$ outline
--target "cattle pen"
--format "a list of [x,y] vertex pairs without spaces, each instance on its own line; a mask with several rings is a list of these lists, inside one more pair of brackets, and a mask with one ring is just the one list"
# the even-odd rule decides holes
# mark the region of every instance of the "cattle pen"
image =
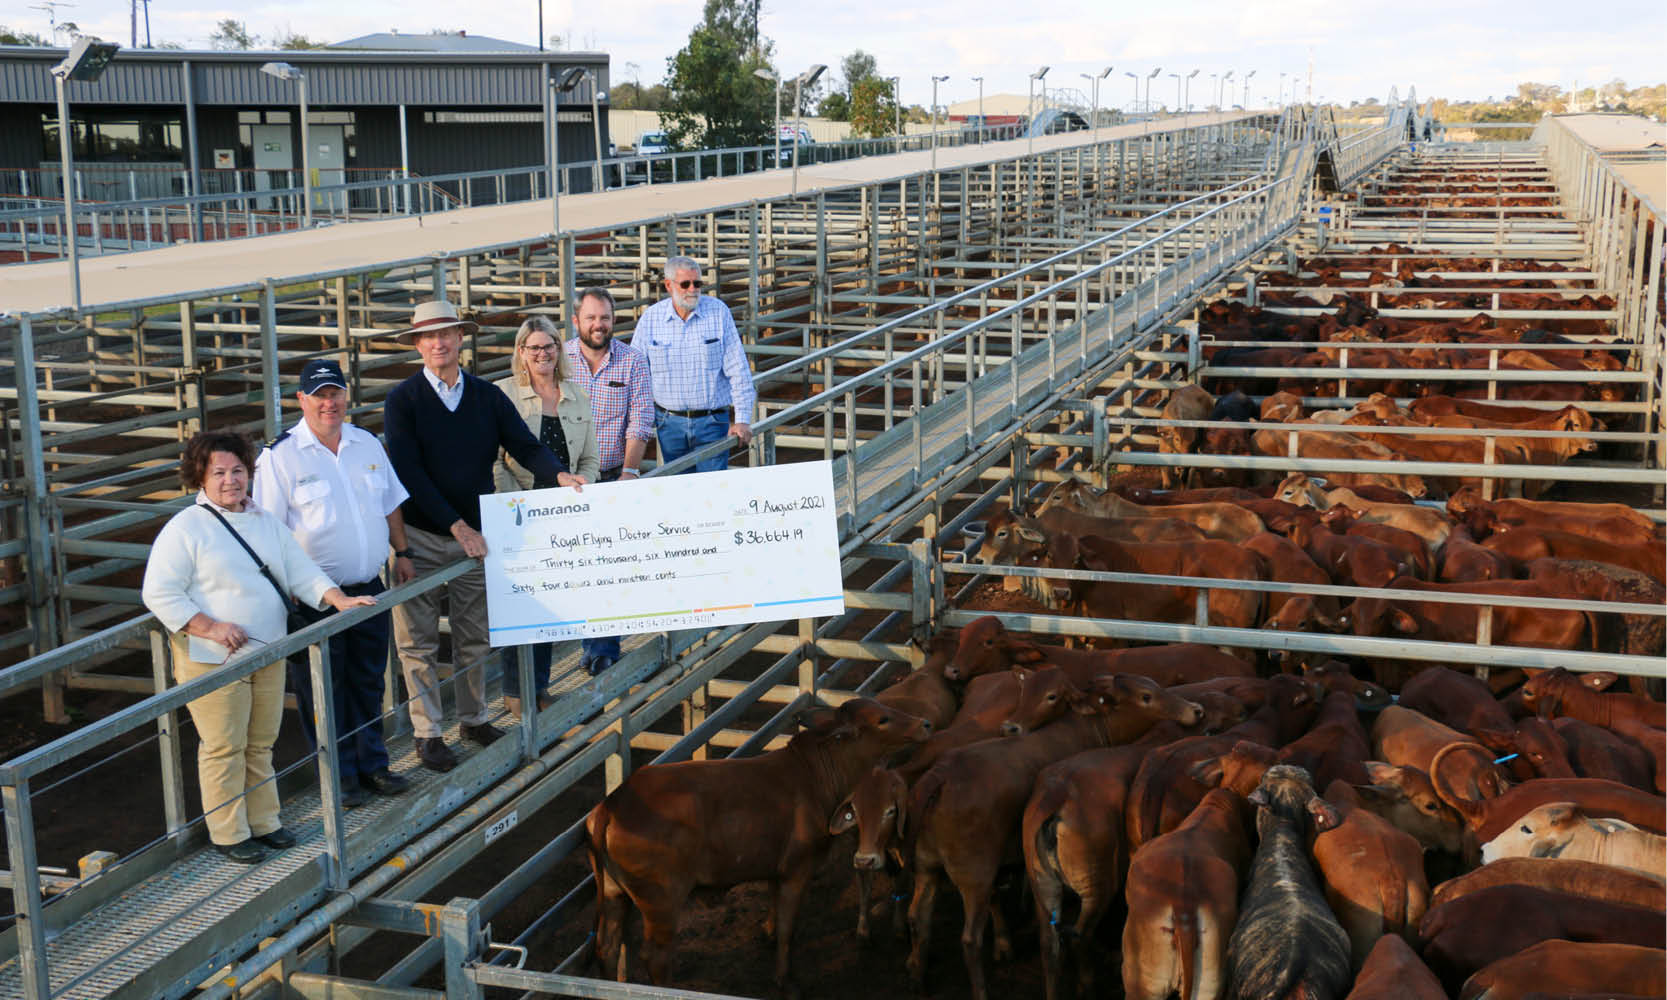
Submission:
[[[14,917],[0,934],[0,997],[396,997],[741,995],[768,988],[759,973],[738,984],[701,963],[702,994],[591,978],[584,810],[647,762],[753,754],[782,743],[802,709],[874,693],[921,660],[933,634],[978,620],[996,578],[1192,587],[1197,611],[1185,622],[1085,617],[1033,604],[994,610],[1010,630],[1080,639],[1201,643],[1244,650],[1473,665],[1477,671],[1554,667],[1661,678],[1660,653],[1549,649],[1495,642],[1484,614],[1474,643],[1212,625],[1209,595],[1233,590],[1355,599],[1396,596],[1385,588],[977,563],[987,516],[1071,480],[1102,489],[1140,470],[1216,470],[1253,477],[1386,475],[1472,481],[1485,501],[1559,482],[1663,521],[1663,196],[1640,187],[1571,120],[1546,118],[1529,142],[1430,143],[1417,101],[1395,99],[1381,123],[1340,125],[1326,108],[1301,107],[1073,136],[1028,153],[1022,141],[973,148],[934,171],[915,161],[893,176],[637,219],[623,225],[65,311],[0,316],[10,383],[0,388],[6,432],[0,693],[36,693],[46,719],[63,724],[88,697],[118,699],[107,713],[0,764]],[[377,430],[383,398],[416,358],[387,339],[425,298],[447,296],[481,324],[466,348],[476,374],[504,373],[515,328],[529,314],[566,318],[576,288],[599,283],[617,292],[623,333],[656,297],[655,268],[674,252],[702,260],[715,293],[735,309],[762,402],[744,462],[832,461],[845,586],[845,616],[639,637],[614,669],[590,679],[560,647],[555,702],[445,776],[421,773],[412,794],[345,811],[332,781],[334,740],[287,763],[285,817],[302,846],[249,870],[210,852],[185,760],[187,701],[286,655],[309,655],[315,688],[329,689],[328,635],[366,616],[344,613],[235,661],[219,676],[171,686],[165,633],[137,601],[137,578],[156,527],[187,501],[173,486],[181,439],[209,426],[274,435],[284,420],[281,389],[309,358],[337,357],[349,375],[353,420]],[[1163,400],[1182,386],[1256,389],[1288,379],[1304,403],[1354,407],[1394,380],[1478,384],[1492,401],[1517,384],[1571,386],[1605,430],[1475,429],[1476,459],[1308,455],[1303,444],[1336,428],[1299,420],[1276,425],[1284,454],[1155,450],[1165,430],[1235,431],[1234,421],[1166,417]],[[1347,299],[1390,319],[1531,321],[1580,331],[1504,348],[1428,339],[1403,348],[1280,340],[1316,350],[1324,364],[1223,358],[1222,319],[1236,307],[1299,320],[1334,314]],[[1664,616],[1661,604],[1447,593],[1435,603]],[[111,822],[93,830],[66,825],[90,776],[115,772]],[[1565,462],[1505,462],[1506,445],[1519,438],[1591,440],[1595,447]],[[395,700],[385,716],[397,768],[414,764],[405,712]],[[384,603],[406,600],[462,573],[460,563],[391,590]],[[1595,345],[1616,363],[1599,371],[1556,362]],[[1387,438],[1446,437],[1430,427],[1374,427]],[[1423,352],[1417,367],[1363,353]],[[1471,368],[1438,361],[1478,353]]]

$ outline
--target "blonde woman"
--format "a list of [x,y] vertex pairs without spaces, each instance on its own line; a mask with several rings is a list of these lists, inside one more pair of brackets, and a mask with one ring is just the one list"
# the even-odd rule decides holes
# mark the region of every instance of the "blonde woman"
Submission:
[[[563,348],[560,330],[548,317],[534,316],[521,325],[515,340],[510,377],[495,383],[510,399],[535,437],[565,462],[582,483],[596,482],[600,471],[598,447],[588,394],[572,377],[572,363]],[[533,476],[502,449],[494,470],[495,486],[500,493],[534,488]],[[517,716],[520,712],[519,669],[515,647],[505,649],[505,705]],[[548,643],[534,644],[534,678],[541,696],[549,681],[551,648]]]

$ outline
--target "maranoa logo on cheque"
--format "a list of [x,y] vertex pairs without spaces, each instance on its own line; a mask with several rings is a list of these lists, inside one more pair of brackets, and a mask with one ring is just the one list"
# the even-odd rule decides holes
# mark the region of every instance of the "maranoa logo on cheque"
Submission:
[[576,513],[587,513],[590,509],[588,503],[583,502],[542,506],[528,506],[524,498],[516,497],[508,500],[507,504],[515,512],[515,525],[522,525],[525,520]]

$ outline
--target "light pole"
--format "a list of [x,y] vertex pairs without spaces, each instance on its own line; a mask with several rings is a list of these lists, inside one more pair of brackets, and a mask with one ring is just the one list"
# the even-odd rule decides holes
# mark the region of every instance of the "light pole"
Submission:
[[1133,82],[1134,91],[1132,105],[1132,114],[1138,114],[1140,109],[1139,105],[1140,79],[1139,75],[1130,71],[1125,71],[1124,75],[1130,78]]
[[780,104],[782,89],[782,82],[778,74],[764,68],[758,68],[753,71],[756,77],[773,82],[775,86],[775,115],[774,119],[775,143],[775,156],[771,166],[778,169],[780,165],[781,142],[780,121]]
[[309,165],[310,135],[308,124],[308,96],[306,76],[298,68],[287,62],[267,62],[261,66],[261,73],[283,80],[297,81],[300,107],[301,164],[304,198],[303,212],[304,226],[310,228],[312,221],[312,204],[311,181]]
[[[559,76],[551,77],[548,81],[548,123],[549,146],[547,152],[547,172],[552,204],[552,237],[560,236],[559,216],[559,104],[560,94],[570,91],[583,77],[585,70],[578,67],[571,67]],[[653,170],[650,163],[648,169]]]
[[978,141],[981,145],[985,137],[984,131],[985,125],[984,113],[983,90],[984,77],[980,76],[971,78],[979,84],[978,109],[979,123]]
[[592,113],[593,133],[596,155],[594,171],[593,190],[599,191],[603,189],[603,172],[602,167],[603,151],[600,143],[599,88],[596,74],[594,70],[587,70],[586,74],[590,82],[591,88],[590,100]]
[[936,152],[938,145],[938,84],[949,79],[947,75],[940,76],[934,75],[932,79],[932,126],[931,149],[931,168],[935,175],[936,167]]
[[1234,75],[1234,71],[1229,70],[1222,78],[1218,94],[1218,105],[1222,110],[1226,110],[1230,92],[1230,83]]
[[[1044,80],[1050,68],[1049,66],[1045,65],[1029,76],[1030,86],[1028,103],[1029,111],[1029,118],[1026,124],[1029,141],[1027,155],[1034,152],[1035,123],[1036,119],[1034,93],[1036,81]],[[1045,101],[1045,82],[1043,85]]]
[[1146,94],[1146,100],[1148,119],[1149,121],[1151,114],[1151,102],[1150,91],[1151,81],[1161,74],[1161,67],[1156,67],[1147,75]]
[[1177,80],[1177,112],[1179,113],[1181,107],[1182,91],[1182,75],[1177,72],[1172,72],[1167,74]]
[[1253,69],[1246,74],[1243,78],[1243,97],[1241,103],[1244,108],[1248,111],[1248,95],[1251,78],[1255,76],[1257,71]]
[[[1212,97],[1218,90],[1218,85],[1217,81],[1219,74],[1213,73],[1211,75],[1210,93]],[[1208,106],[1214,106],[1213,103]]]
[[1280,107],[1284,105],[1284,93],[1285,78],[1289,75],[1285,72],[1280,72],[1279,77],[1279,86],[1277,100]]
[[1090,80],[1092,89],[1092,127],[1094,139],[1097,140],[1099,128],[1098,113],[1098,102],[1099,98],[1098,91],[1100,83],[1114,68],[1108,64],[1102,72],[1096,75],[1087,73],[1079,74],[1085,79]]
[[903,131],[901,125],[900,77],[894,76],[889,79],[892,85],[892,93],[894,104],[896,143],[896,151],[901,153],[903,145]]
[[792,191],[796,195],[800,154],[802,126],[802,92],[804,87],[813,85],[819,77],[827,68],[825,64],[815,64],[795,78],[795,130],[793,148],[793,168]]
[[66,84],[69,80],[92,82],[98,80],[118,50],[118,45],[82,37],[76,41],[62,61],[51,69],[55,84],[58,114],[65,228],[73,304],[78,313],[82,305],[79,266],[78,236],[74,205],[72,126],[69,120]]

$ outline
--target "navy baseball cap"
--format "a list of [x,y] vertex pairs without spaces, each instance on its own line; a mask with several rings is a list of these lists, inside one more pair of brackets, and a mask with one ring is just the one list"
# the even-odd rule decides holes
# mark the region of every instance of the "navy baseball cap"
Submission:
[[347,389],[346,380],[339,365],[336,361],[325,359],[315,359],[307,363],[301,373],[299,390],[304,394],[311,395],[325,387],[332,386]]

